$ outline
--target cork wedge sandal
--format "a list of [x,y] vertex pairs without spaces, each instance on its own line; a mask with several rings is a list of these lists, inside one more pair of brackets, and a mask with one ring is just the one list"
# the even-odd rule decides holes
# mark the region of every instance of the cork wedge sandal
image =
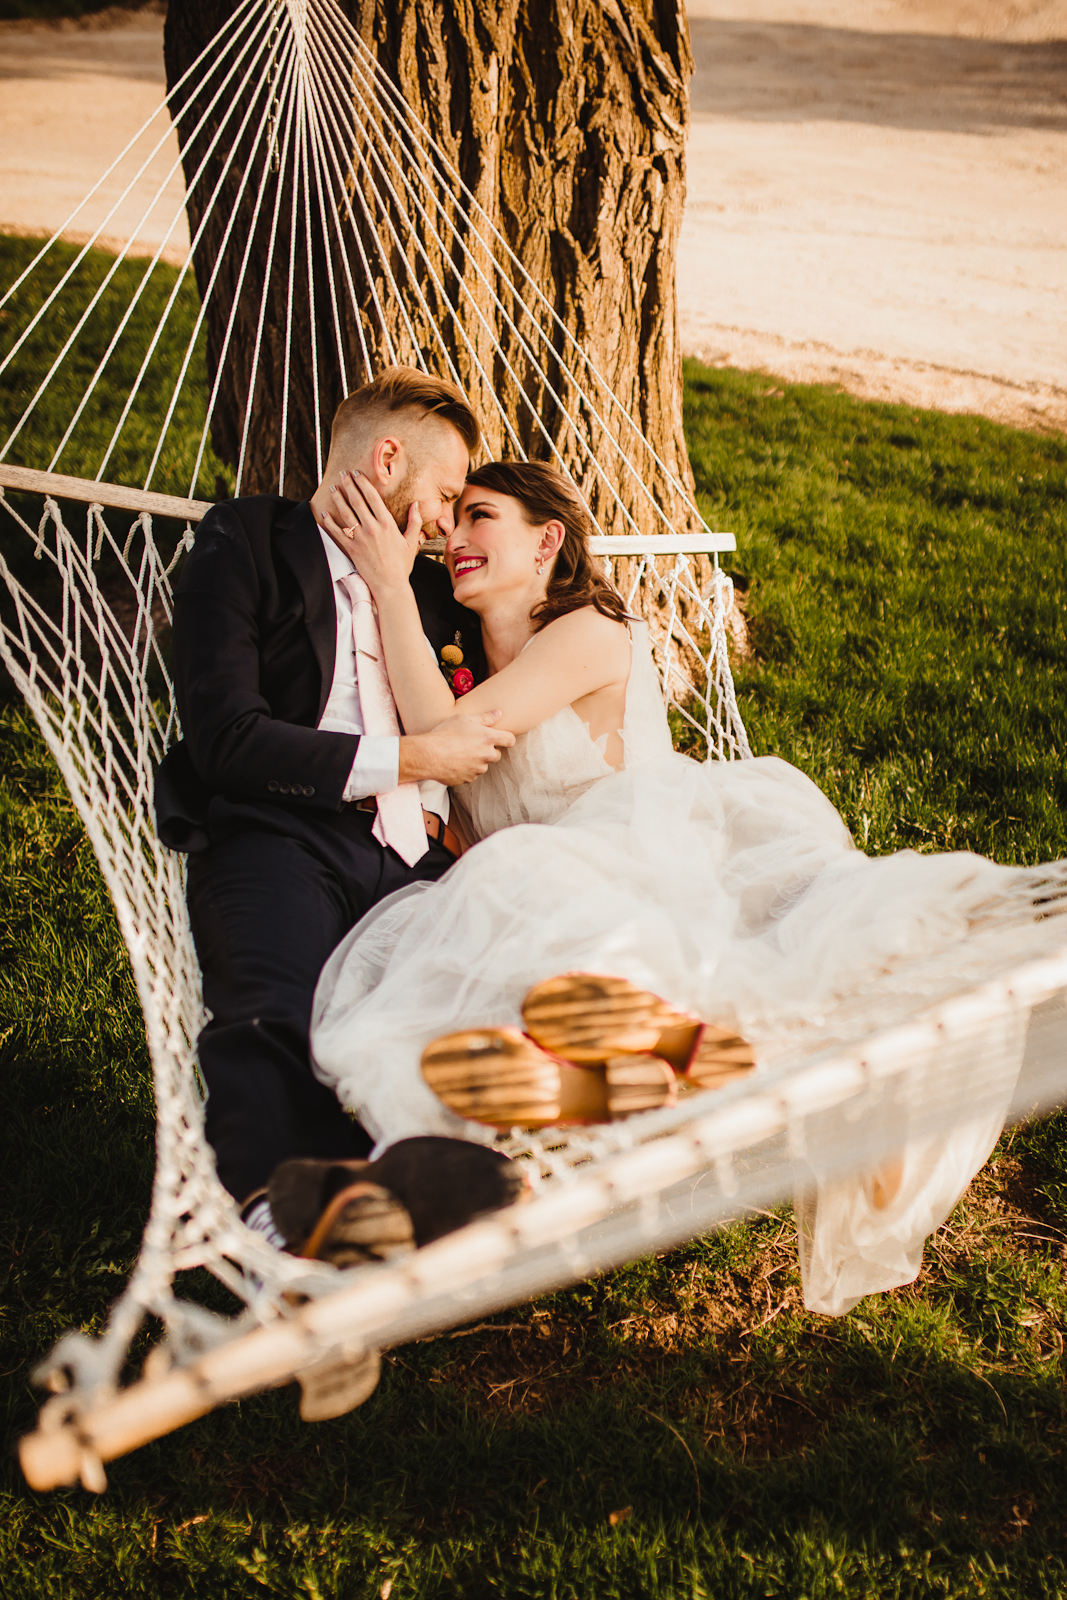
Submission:
[[523,1001],[522,1014],[528,1035],[545,1049],[577,1063],[615,1068],[625,1059],[652,1058],[665,1062],[681,1081],[683,1090],[715,1089],[755,1069],[754,1050],[734,1029],[708,1024],[622,978],[571,971],[534,986]]
[[464,1118],[503,1130],[517,1126],[530,1128],[601,1123],[673,1103],[678,1093],[674,1077],[666,1063],[650,1055],[631,1054],[617,1061],[580,1065],[544,1049],[517,1028],[485,1028],[460,1031],[432,1042],[422,1054],[422,1075],[429,1086],[449,1108]]

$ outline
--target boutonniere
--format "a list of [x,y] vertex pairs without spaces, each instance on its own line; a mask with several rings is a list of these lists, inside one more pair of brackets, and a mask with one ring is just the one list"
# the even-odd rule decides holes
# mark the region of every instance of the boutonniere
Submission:
[[463,663],[464,657],[460,642],[460,634],[457,630],[454,643],[442,648],[440,661],[441,669],[455,697],[459,698],[469,692],[474,686],[473,674]]

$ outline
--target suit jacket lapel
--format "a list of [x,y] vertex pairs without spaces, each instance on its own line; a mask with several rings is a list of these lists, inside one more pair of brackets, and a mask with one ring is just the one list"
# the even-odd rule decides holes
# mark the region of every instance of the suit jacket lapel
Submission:
[[316,724],[322,716],[333,681],[337,636],[337,616],[329,568],[320,533],[307,501],[303,501],[276,520],[276,550],[296,577],[304,602],[305,621],[321,676]]

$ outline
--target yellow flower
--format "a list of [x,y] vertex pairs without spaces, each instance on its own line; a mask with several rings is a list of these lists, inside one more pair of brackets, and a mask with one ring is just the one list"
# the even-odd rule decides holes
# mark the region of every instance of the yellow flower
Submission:
[[441,657],[442,661],[451,666],[458,666],[462,663],[464,658],[462,650],[456,645],[446,645],[441,651]]

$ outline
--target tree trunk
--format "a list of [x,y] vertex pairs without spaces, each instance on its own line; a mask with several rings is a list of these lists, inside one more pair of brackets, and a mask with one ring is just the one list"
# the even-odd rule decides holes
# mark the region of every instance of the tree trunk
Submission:
[[[274,117],[280,79],[262,70],[243,92],[226,94],[183,150],[192,234],[204,223],[194,262],[202,297],[218,269],[206,316],[211,381],[222,367],[211,431],[216,452],[237,470],[260,317],[263,331],[239,491],[277,491],[284,440],[284,493],[306,493],[318,479],[317,465],[335,404],[387,360],[417,361],[458,376],[485,420],[488,450],[565,461],[606,532],[683,530],[694,522],[669,477],[693,492],[683,438],[675,286],[675,247],[683,209],[690,50],[681,0],[344,0],[345,13],[489,218],[469,221],[441,184],[441,162],[389,124],[384,106],[368,106],[327,8],[312,0],[306,47],[312,83],[330,84],[350,107],[346,157],[356,163],[343,188],[334,185],[323,222],[312,173],[306,212],[298,133],[264,176],[265,153],[252,132],[262,111]],[[164,41],[168,80],[172,86],[233,12],[229,0],[170,0]],[[584,369],[557,328],[545,341],[506,280],[519,276],[490,237],[491,222],[607,386]],[[421,198],[434,186],[444,202],[432,228],[399,181],[390,196],[373,152],[385,146],[404,157],[399,168]],[[230,130],[209,153],[210,135],[250,104],[254,117],[235,154]],[[666,473],[608,404],[612,390],[659,455]],[[256,236],[227,337],[249,230]],[[640,480],[653,489],[668,514],[665,522],[649,505]],[[348,204],[357,212],[342,232],[332,222]],[[197,112],[207,104],[210,87],[192,90]],[[267,260],[275,208],[278,217],[272,262]],[[265,175],[258,222],[252,196]],[[237,46],[228,43],[215,57],[236,60]],[[357,213],[365,196],[373,225]]]

